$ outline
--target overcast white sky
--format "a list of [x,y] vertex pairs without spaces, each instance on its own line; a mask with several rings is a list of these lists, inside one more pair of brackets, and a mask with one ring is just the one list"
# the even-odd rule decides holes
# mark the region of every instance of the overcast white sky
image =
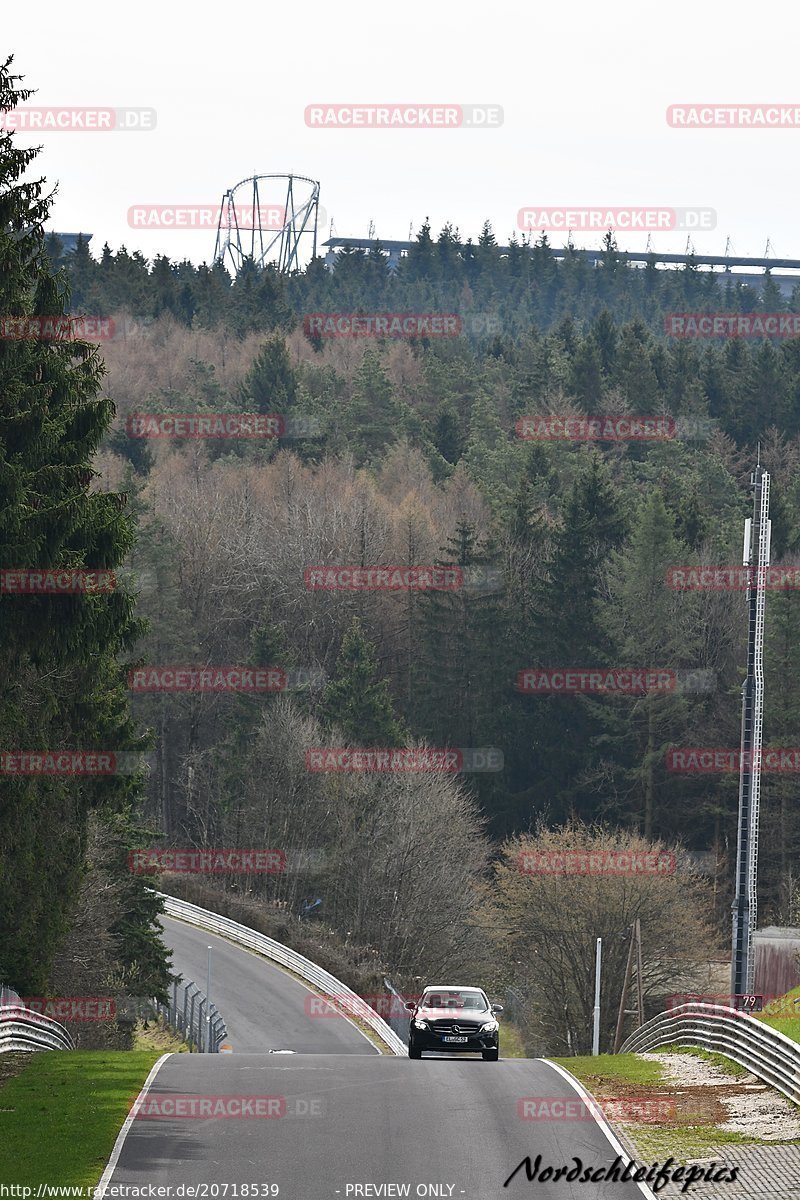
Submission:
[[[201,262],[213,256],[213,232],[131,230],[127,210],[135,204],[214,204],[229,186],[248,176],[292,171],[321,181],[321,201],[339,236],[366,236],[371,219],[382,238],[404,238],[429,215],[435,234],[447,219],[474,238],[487,218],[500,241],[508,241],[521,206],[701,206],[716,210],[717,228],[692,237],[697,252],[722,253],[729,235],[735,254],[762,255],[769,236],[775,255],[800,258],[798,195],[800,128],[684,130],[667,127],[666,106],[683,102],[800,103],[797,58],[800,5],[794,0],[758,6],[738,0],[681,0],[647,6],[647,0],[516,5],[505,0],[448,4],[342,2],[173,4],[165,0],[77,7],[57,0],[40,0],[33,8],[13,4],[3,18],[4,41],[37,97],[30,104],[156,108],[158,125],[153,132],[56,132],[20,136],[21,144],[43,143],[39,170],[58,185],[52,228],[92,232],[95,255],[104,243]],[[304,123],[305,106],[314,103],[492,103],[502,106],[505,120],[499,129],[311,129]],[[687,234],[668,232],[653,235],[655,248],[684,252]],[[622,249],[645,249],[646,233],[617,236]],[[575,234],[575,245],[598,245],[600,236]]]

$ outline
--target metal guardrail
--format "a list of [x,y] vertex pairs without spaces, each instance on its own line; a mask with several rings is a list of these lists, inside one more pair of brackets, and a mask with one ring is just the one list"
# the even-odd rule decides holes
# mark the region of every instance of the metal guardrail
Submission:
[[357,1013],[360,1019],[374,1031],[396,1056],[407,1056],[407,1047],[385,1021],[356,994],[341,981],[303,956],[271,938],[236,922],[174,897],[159,893],[164,902],[164,911],[169,916],[181,919],[194,926],[217,933],[238,945],[251,950],[290,970],[314,986],[325,996],[341,1002],[341,1011]]
[[384,985],[389,993],[391,998],[388,1008],[388,1014],[387,1022],[396,1035],[400,1038],[404,1046],[404,1053],[409,1039],[411,1015],[405,1008],[406,999],[396,990],[388,979],[384,977]]
[[58,1022],[42,1014],[37,1013],[21,1004],[6,1003],[0,1009],[0,1053],[15,1051],[74,1050],[76,1045],[67,1030]]
[[800,1104],[800,1045],[765,1023],[726,1006],[694,1002],[681,1005],[648,1021],[632,1034],[622,1045],[621,1053],[648,1051],[665,1044],[683,1044],[696,1045],[725,1055],[776,1089],[796,1104]]
[[228,1033],[226,1025],[212,1000],[210,1007],[210,1020],[206,996],[194,982],[187,981],[180,976],[174,979],[168,1004],[155,1003],[156,1011],[166,1020],[167,1024],[184,1038],[198,1052],[218,1053],[221,1044],[227,1037]]
[[4,984],[0,983],[0,1008],[21,1003],[21,998],[17,992]]

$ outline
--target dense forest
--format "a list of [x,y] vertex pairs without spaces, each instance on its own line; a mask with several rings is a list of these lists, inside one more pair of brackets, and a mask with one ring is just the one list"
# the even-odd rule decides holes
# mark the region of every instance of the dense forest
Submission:
[[[642,914],[670,913],[648,983],[656,996],[666,964],[686,953],[702,959],[727,940],[739,776],[669,770],[674,747],[738,747],[747,622],[744,591],[670,588],[666,576],[673,566],[738,564],[756,454],[772,476],[772,562],[797,564],[800,547],[800,339],[668,339],[663,328],[669,312],[797,312],[768,277],[762,294],[691,265],[681,271],[623,264],[610,232],[596,268],[574,254],[555,262],[544,238],[502,254],[488,225],[473,245],[447,225],[434,241],[427,223],[395,273],[379,253],[343,252],[332,271],[318,259],[288,278],[250,265],[239,273],[105,249],[96,261],[83,242],[69,255],[46,230],[44,187],[20,181],[33,156],[1,133],[0,238],[3,313],[85,313],[113,317],[118,336],[101,344],[0,341],[1,564],[116,569],[122,585],[112,596],[3,596],[3,739],[10,748],[105,747],[141,755],[142,772],[100,780],[4,779],[0,835],[2,886],[0,979],[26,989],[53,987],[80,915],[112,876],[99,974],[146,995],[164,988],[166,965],[152,937],[153,899],[124,863],[134,845],[279,847],[295,865],[285,873],[219,885],[292,912],[313,892],[327,930],[370,950],[404,979],[479,962],[489,971],[481,897],[491,896],[494,944],[505,947],[498,978],[510,983],[521,946],[506,946],[505,922],[528,903],[510,866],[518,846],[563,835],[678,848],[684,888],[642,898]],[[762,922],[800,920],[795,875],[800,823],[793,775],[764,775],[760,857]],[[800,600],[787,588],[767,596],[765,745],[797,746],[800,708]],[[333,773],[308,770],[310,748],[492,748],[497,769],[441,773]],[[130,693],[130,672],[153,666],[224,666],[279,667],[288,683],[275,694]],[[327,338],[303,332],[308,313],[460,313],[463,332],[444,338]],[[674,417],[684,436],[633,440],[538,440],[517,436],[521,418],[539,414]],[[309,568],[440,565],[462,573],[463,586],[445,590],[329,590],[307,586]],[[143,414],[280,414],[284,435],[271,438],[139,437],[134,417]],[[675,685],[652,691],[556,694],[522,688],[525,673],[571,668],[670,672]],[[611,922],[625,929],[633,909],[620,914],[607,897]],[[4,105],[22,95],[6,71]],[[436,921],[419,931],[437,896]]]

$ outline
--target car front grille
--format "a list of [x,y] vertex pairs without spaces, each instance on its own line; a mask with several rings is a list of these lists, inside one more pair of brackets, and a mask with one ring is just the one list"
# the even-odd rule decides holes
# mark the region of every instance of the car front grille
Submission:
[[431,1022],[432,1030],[439,1034],[472,1035],[476,1034],[480,1027],[480,1023],[461,1020],[442,1019]]

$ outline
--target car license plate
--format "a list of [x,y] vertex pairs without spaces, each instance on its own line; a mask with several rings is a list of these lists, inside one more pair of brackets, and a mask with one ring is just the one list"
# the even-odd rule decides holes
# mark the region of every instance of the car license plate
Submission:
[[467,1036],[443,1036],[442,1041],[449,1043],[466,1043],[468,1040]]

